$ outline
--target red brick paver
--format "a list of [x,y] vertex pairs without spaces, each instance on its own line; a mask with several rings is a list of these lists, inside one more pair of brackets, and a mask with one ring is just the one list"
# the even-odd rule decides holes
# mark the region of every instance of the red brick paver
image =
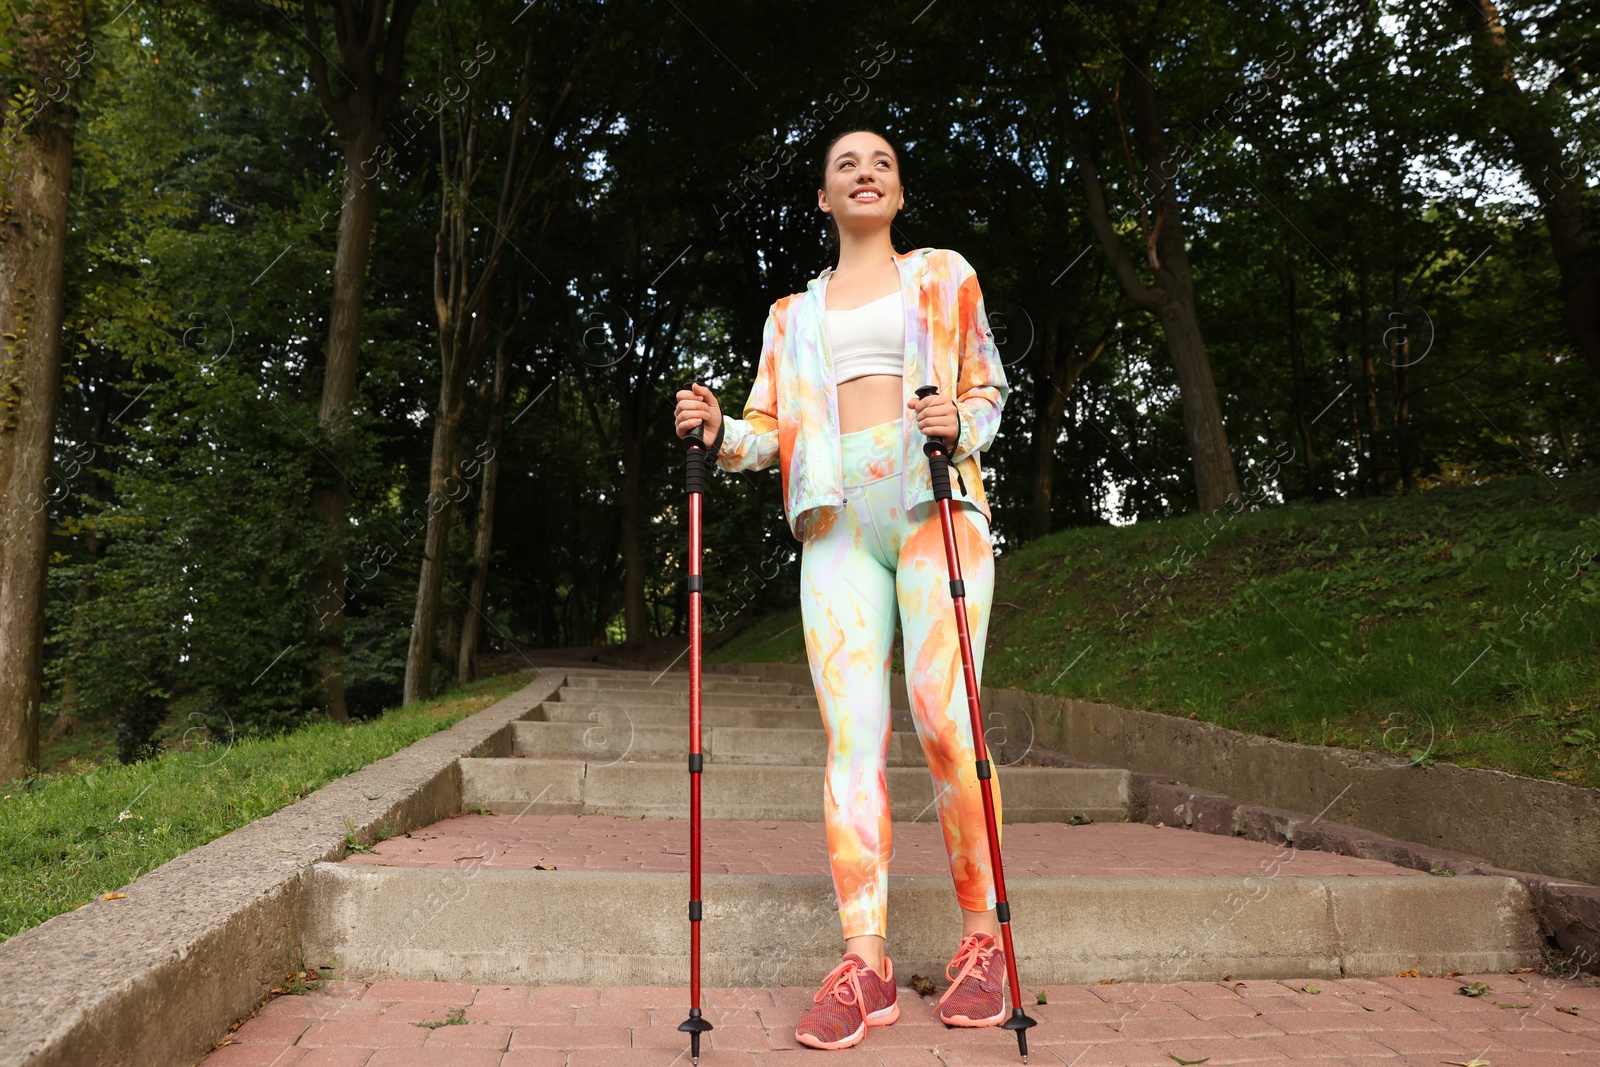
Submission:
[[[1029,1034],[1030,1063],[1054,1067],[1168,1067],[1176,1062],[1205,1060],[1208,1067],[1256,1065],[1415,1067],[1486,1060],[1495,1067],[1583,1067],[1600,1062],[1600,989],[1583,980],[1499,974],[1443,978],[1251,981],[1044,987],[1047,1003],[1026,1005],[1038,1024]],[[346,981],[322,992],[276,998],[236,1030],[232,1042],[202,1060],[203,1067],[687,1067],[687,1037],[676,1029],[687,1013],[687,989],[675,987],[470,986],[450,983],[382,982],[367,986]],[[802,1067],[822,1058],[845,1067],[969,1067],[1018,1064],[1014,1037],[996,1028],[947,1028],[936,1020],[934,1001],[900,987],[901,1020],[891,1026],[873,1028],[855,1049],[825,1054],[797,1046],[793,1025],[812,988],[705,989],[701,1004],[714,1028],[702,1045],[703,1067]],[[1481,998],[1463,996],[1460,987],[1481,980],[1491,987]]]
[[[683,872],[688,870],[688,824],[684,819],[628,819],[591,815],[462,815],[374,845],[371,852],[350,855],[345,864],[467,869],[473,868]],[[1428,874],[1384,862],[1139,823],[1097,823],[1082,825],[1016,823],[1003,828],[1006,876],[1384,876]],[[703,822],[702,870],[713,873],[815,875],[829,872],[825,828],[821,822],[707,820]],[[930,820],[894,823],[891,875],[948,875],[949,867],[939,825]]]

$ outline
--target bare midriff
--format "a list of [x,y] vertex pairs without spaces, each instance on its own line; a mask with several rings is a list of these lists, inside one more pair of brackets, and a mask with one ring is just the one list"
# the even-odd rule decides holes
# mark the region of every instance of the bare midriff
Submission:
[[902,376],[872,373],[837,384],[839,432],[848,433],[865,429],[900,418],[905,415]]
[[[903,380],[899,375],[869,374],[847,380],[837,385],[840,433],[854,432],[897,419],[904,415]],[[854,274],[846,278],[836,277],[829,281],[825,296],[825,308],[857,308],[899,290],[899,270],[889,261],[869,274]],[[891,278],[895,288],[888,289]]]

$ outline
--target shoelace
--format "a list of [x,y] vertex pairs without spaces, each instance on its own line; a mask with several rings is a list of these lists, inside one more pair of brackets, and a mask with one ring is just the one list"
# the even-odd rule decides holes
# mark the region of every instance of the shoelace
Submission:
[[[979,965],[986,965],[998,947],[997,941],[991,936],[986,943],[980,943],[980,934],[973,934],[963,937],[955,956],[946,967],[946,977],[952,983],[937,1003],[942,1005],[956,990],[964,979]],[[959,972],[952,978],[950,973],[951,969],[959,965]]]
[[[832,996],[844,1005],[864,1003],[859,983],[859,965],[853,960],[844,960],[830,972],[825,979],[821,989],[814,995],[814,1002],[821,1003]],[[848,999],[844,994],[847,988],[852,994]]]

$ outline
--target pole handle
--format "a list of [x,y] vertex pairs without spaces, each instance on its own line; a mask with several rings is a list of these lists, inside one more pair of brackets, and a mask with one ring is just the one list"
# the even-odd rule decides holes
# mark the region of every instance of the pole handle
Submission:
[[[940,439],[930,436],[925,439],[923,450],[929,460],[930,476],[936,500],[952,500],[949,473],[949,460],[944,443]],[[937,394],[938,390],[935,385],[924,385],[916,389],[915,395],[920,399]]]
[[[703,435],[704,425],[697,425],[687,433],[683,439],[687,451],[686,458],[686,482],[687,494],[704,494],[706,480],[706,447]],[[682,388],[689,389],[695,384],[703,384],[696,378]]]

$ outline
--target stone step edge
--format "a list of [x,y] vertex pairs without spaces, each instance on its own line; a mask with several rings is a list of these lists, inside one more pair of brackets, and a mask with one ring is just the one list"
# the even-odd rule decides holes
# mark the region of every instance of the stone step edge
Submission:
[[[1106,978],[1166,982],[1220,978],[1225,970],[1241,978],[1391,976],[1412,967],[1499,971],[1538,963],[1540,941],[1524,887],[1510,878],[1491,877],[1451,881],[1395,876],[1040,877],[1023,880],[1011,890],[1020,969],[1029,983],[1069,984]],[[401,868],[327,863],[314,868],[307,898],[306,942],[311,964],[336,955],[352,975],[417,979],[428,968],[447,981],[503,980],[518,959],[528,982],[642,985],[685,966],[689,922],[683,912],[688,872],[624,872]],[[820,974],[837,962],[837,911],[828,875],[704,874],[705,950],[718,960],[795,956]],[[898,941],[897,964],[938,968],[960,932],[947,875],[890,876],[891,938]],[[576,942],[542,949],[543,910],[562,909]],[[752,974],[732,983],[713,973],[711,984],[772,984],[776,976]],[[615,959],[617,944],[641,947]]]
[[[650,678],[649,687],[675,690],[687,690],[688,676],[683,672],[672,672],[660,677],[650,673],[616,672],[605,675],[567,671],[566,675],[574,681],[568,683],[583,688],[605,688],[609,682],[623,683],[617,687],[622,691],[639,689],[638,683]],[[780,695],[806,695],[811,686],[799,687],[789,682],[757,679],[709,672],[703,675],[702,692],[709,692],[770,691],[781,689]]]
[[[589,689],[575,687],[562,689],[552,698],[553,702],[572,705],[609,707],[652,708],[661,707],[678,709],[687,717],[688,695],[667,690]],[[821,715],[816,700],[803,695],[760,693],[731,693],[719,690],[702,694],[702,707],[748,708],[756,710],[809,712]],[[637,699],[642,695],[657,699]]]
[[[586,725],[584,721],[539,721],[517,721],[512,757],[537,760],[593,758],[594,763],[610,754],[608,745],[587,743],[589,732],[598,729],[607,734],[613,729],[605,724]],[[733,759],[718,751],[719,739],[748,733],[813,747],[820,743],[825,749],[827,732],[821,727],[702,726],[701,749],[708,763],[719,766],[743,764],[771,767],[796,766],[792,764]],[[628,749],[615,758],[642,764],[686,761],[688,753],[687,729],[675,724],[634,724],[629,735]],[[927,765],[916,730],[892,730],[890,764],[896,766]],[[535,751],[545,736],[552,738],[551,747],[564,749],[554,755]],[[633,746],[643,733],[646,756],[630,758]],[[667,738],[673,745],[669,753],[658,747]]]
[[[639,801],[637,794],[607,796],[606,789],[616,790],[617,775],[602,775],[600,796],[589,796],[590,770],[607,771],[620,765],[615,761],[497,756],[460,759],[459,766],[463,808],[472,807],[497,815],[514,811],[541,814],[592,814],[624,817],[654,814],[665,806],[671,810],[655,817],[688,818],[686,793],[667,803]],[[1126,821],[1132,805],[1131,777],[1126,771],[1106,768],[1011,767],[1010,774],[1038,781],[1055,782],[1054,771],[1089,790],[1088,797],[1064,797],[1065,805],[1037,803],[1034,793],[1013,794],[1015,800],[1003,812],[1021,812],[1016,822],[1057,822],[1065,818],[1061,812],[1081,814],[1096,822]],[[820,783],[825,769],[819,765],[728,764],[714,764],[715,770],[706,772],[724,780],[761,779],[782,771],[798,772]],[[628,763],[630,782],[640,770],[657,780],[664,774],[688,782],[687,766],[672,759]],[[747,810],[758,805],[766,814],[751,818],[785,819],[784,804],[763,799],[735,801]],[[898,779],[911,778],[920,785],[928,770],[925,766],[889,767],[891,793],[896,792]],[[530,775],[547,779],[537,795],[516,794]],[[718,798],[707,795],[706,810],[717,811]],[[517,776],[514,788],[505,786],[504,776],[508,771]],[[821,801],[820,794],[798,803],[810,804]],[[711,813],[706,818],[723,818]]]
[[1557,969],[1600,974],[1600,887],[1567,879],[1500,868],[1483,858],[1390,837],[1361,827],[1327,821],[1303,812],[1242,802],[1221,793],[1187,785],[1170,776],[1131,771],[1129,821],[1246,839],[1284,847],[1303,848],[1388,862],[1406,868],[1449,876],[1509,877],[1527,889],[1541,934],[1563,960]]

